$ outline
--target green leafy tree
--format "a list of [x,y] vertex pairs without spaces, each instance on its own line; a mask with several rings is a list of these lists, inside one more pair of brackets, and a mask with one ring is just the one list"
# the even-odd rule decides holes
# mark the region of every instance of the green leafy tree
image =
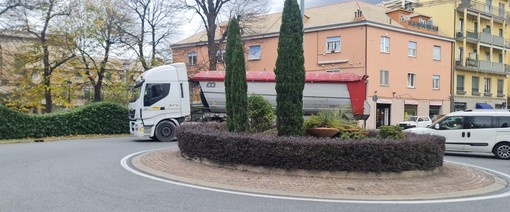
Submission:
[[11,20],[15,24],[19,24],[18,28],[23,30],[36,37],[37,41],[34,45],[35,50],[32,56],[37,62],[32,64],[34,69],[40,69],[42,73],[42,78],[41,83],[44,89],[45,109],[46,114],[52,112],[53,100],[52,74],[60,69],[70,60],[75,57],[74,48],[75,50],[75,44],[72,39],[73,35],[67,32],[65,27],[62,24],[70,15],[75,2],[63,0],[34,0],[22,5],[16,16]]
[[227,110],[227,126],[230,131],[241,132],[248,130],[248,111],[247,88],[246,77],[245,62],[243,46],[241,39],[239,23],[237,19],[233,18],[229,23],[227,43],[227,48],[225,85],[225,89]]
[[302,134],[303,121],[303,94],[305,75],[303,49],[303,25],[299,7],[296,0],[285,0],[280,31],[278,47],[278,54],[275,71],[276,77],[277,107],[277,128],[279,136],[296,136]]

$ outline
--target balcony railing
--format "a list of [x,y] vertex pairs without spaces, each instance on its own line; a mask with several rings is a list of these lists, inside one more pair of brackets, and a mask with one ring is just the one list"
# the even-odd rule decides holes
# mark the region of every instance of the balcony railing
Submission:
[[484,15],[488,15],[491,16],[505,20],[510,20],[510,13],[505,11],[505,8],[501,8],[496,6],[490,5],[485,4],[484,2],[473,0],[462,0],[458,7],[458,9],[462,9],[466,8],[472,10],[483,13]]
[[[490,44],[501,47],[505,47],[510,48],[510,44],[507,40],[506,43],[504,38],[500,36],[492,35],[491,33],[485,32],[476,33],[471,31],[466,31],[466,36],[468,40],[475,41],[479,41],[485,43]],[[456,39],[460,39],[464,38],[464,35],[462,31],[457,31],[456,34]]]
[[413,21],[408,21],[408,25],[414,27],[421,29],[425,29],[425,30],[437,32],[439,28],[437,26],[430,24],[426,23],[422,23]]
[[465,64],[461,63],[460,59],[456,59],[456,63],[457,68],[461,68],[461,69],[488,73],[506,75],[510,75],[510,66],[502,63],[496,63],[488,61],[471,59],[466,57]]

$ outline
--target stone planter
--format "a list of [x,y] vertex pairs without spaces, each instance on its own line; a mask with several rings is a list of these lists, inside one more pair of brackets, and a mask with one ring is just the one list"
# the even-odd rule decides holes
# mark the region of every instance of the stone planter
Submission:
[[308,134],[313,135],[311,136],[322,137],[331,137],[338,133],[339,131],[339,130],[335,128],[331,128],[319,127],[317,128],[309,128],[306,130]]

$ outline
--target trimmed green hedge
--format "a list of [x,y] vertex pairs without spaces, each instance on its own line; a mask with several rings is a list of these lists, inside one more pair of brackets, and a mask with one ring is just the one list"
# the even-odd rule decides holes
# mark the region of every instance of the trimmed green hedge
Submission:
[[177,131],[178,145],[182,154],[191,158],[203,158],[219,164],[241,164],[286,169],[295,169],[337,171],[386,172],[397,172],[415,170],[430,170],[443,165],[445,138],[441,136],[406,134],[405,138],[399,140],[370,138],[361,140],[347,139],[327,139],[303,136],[304,137],[279,137],[275,135],[259,133],[231,133],[225,130],[223,126],[216,124],[190,124],[179,127]]
[[39,115],[30,115],[12,110],[0,104],[0,139],[38,138],[45,137],[85,134],[118,134],[129,133],[129,123],[128,112],[126,108],[118,104],[112,103],[101,102],[83,106],[78,108],[67,111],[55,113]]

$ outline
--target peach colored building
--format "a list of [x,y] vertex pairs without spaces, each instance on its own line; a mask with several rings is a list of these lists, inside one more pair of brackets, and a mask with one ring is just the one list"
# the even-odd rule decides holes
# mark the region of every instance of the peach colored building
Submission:
[[[371,114],[366,123],[367,129],[373,129],[382,125],[394,125],[409,115],[433,116],[450,112],[451,75],[452,71],[452,47],[454,40],[442,35],[435,26],[426,24],[430,17],[403,10],[389,11],[385,8],[367,3],[354,1],[306,9],[304,42],[305,66],[306,71],[336,71],[368,75],[367,100],[370,106]],[[252,34],[243,34],[247,71],[274,71],[277,55],[278,32],[281,21],[281,13],[263,15],[262,20],[252,25],[256,32]],[[203,33],[199,33],[172,46],[175,62],[186,62],[190,71],[194,72],[207,69],[207,47],[205,43],[206,37]],[[218,70],[224,69],[224,65],[218,64]],[[217,34],[221,33],[221,26]]]

